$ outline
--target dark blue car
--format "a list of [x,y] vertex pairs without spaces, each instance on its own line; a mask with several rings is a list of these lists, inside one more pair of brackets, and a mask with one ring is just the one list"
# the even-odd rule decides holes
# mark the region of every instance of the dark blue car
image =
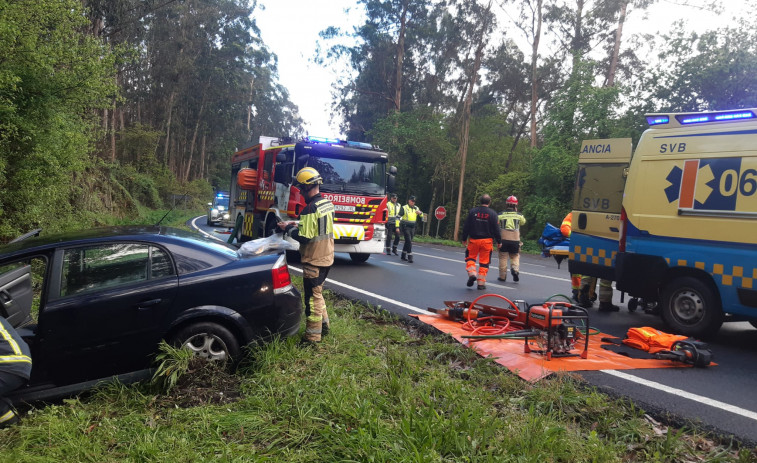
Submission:
[[254,341],[295,334],[300,327],[301,307],[300,293],[292,286],[284,252],[241,257],[235,248],[195,233],[164,227],[112,227],[60,235],[30,238],[0,246],[0,314],[7,318],[30,345],[33,360],[32,377],[27,387],[13,395],[33,400],[60,392],[81,390],[103,378],[126,374],[122,379],[148,368],[161,340],[186,347],[203,357],[220,360],[238,357],[243,346]]

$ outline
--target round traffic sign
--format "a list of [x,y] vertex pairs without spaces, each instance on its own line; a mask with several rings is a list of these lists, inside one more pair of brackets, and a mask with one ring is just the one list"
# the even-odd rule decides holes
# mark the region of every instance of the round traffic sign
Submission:
[[435,209],[435,216],[437,220],[441,220],[445,218],[446,216],[446,209],[442,206],[440,206]]

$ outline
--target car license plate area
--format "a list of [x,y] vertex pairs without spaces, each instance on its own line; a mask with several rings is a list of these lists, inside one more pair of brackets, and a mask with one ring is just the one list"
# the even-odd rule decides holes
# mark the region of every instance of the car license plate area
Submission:
[[355,212],[355,206],[353,205],[334,205],[335,211],[338,212],[351,212],[349,213]]

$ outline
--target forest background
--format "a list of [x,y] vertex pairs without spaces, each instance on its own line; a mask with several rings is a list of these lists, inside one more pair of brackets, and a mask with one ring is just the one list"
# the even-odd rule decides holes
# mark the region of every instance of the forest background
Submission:
[[[683,23],[671,24],[667,33],[655,36],[622,34],[628,15],[640,14],[657,0],[358,0],[355,4],[366,12],[364,22],[346,30],[333,26],[322,31],[315,62],[340,69],[340,78],[333,83],[333,116],[350,139],[379,144],[399,170],[396,192],[403,198],[413,193],[431,218],[435,207],[446,206],[449,218],[475,205],[476,199],[484,191],[495,197],[494,208],[501,210],[508,195],[516,195],[529,222],[525,237],[535,239],[547,221],[559,222],[570,208],[579,145],[583,139],[629,137],[636,142],[646,126],[645,112],[716,110],[757,107],[757,31],[753,26],[757,9],[722,28],[703,32],[688,31]],[[169,208],[177,195],[188,194],[199,208],[216,189],[228,189],[230,154],[264,135],[301,136],[308,131],[286,89],[279,82],[276,53],[261,40],[255,17],[261,8],[256,0],[0,0],[0,242],[36,227],[56,231],[91,227],[144,216],[146,210]],[[442,237],[453,238],[455,221],[446,218],[439,230]],[[716,14],[719,2],[699,3],[703,14]]]

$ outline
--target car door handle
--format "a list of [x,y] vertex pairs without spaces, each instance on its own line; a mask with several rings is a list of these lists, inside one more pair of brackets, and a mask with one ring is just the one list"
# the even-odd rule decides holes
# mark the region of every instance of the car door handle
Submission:
[[7,290],[3,289],[1,290],[0,291],[0,302],[4,304],[10,303],[13,299],[11,295]]
[[156,299],[148,300],[140,302],[137,307],[138,310],[146,310],[152,307],[161,303],[162,299],[158,298]]

